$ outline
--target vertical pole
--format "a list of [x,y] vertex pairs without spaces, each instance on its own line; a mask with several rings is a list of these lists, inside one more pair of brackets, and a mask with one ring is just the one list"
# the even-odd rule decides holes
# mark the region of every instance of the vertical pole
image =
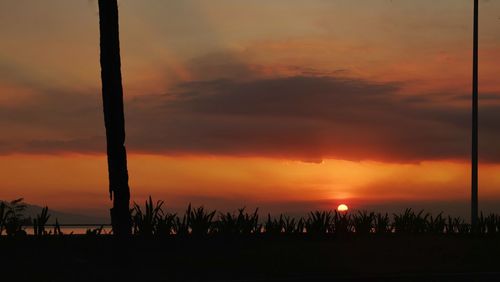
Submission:
[[471,223],[473,228],[477,227],[478,215],[478,28],[479,6],[479,0],[474,0],[474,9],[473,54],[473,83],[472,106],[472,150],[471,163],[472,165],[471,182]]
[[106,132],[108,165],[109,187],[110,196],[113,201],[113,206],[111,210],[111,219],[114,236],[123,237],[131,234],[131,221],[129,209],[130,193],[128,182],[127,160],[125,144],[125,132],[124,115],[123,96],[119,39],[119,25],[117,0],[99,0],[100,36],[100,53],[103,107]]

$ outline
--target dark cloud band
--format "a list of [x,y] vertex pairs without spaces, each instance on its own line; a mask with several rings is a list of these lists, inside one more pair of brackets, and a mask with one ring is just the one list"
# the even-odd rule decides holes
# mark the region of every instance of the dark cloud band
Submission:
[[[466,96],[450,93],[407,97],[399,93],[400,87],[397,83],[375,83],[359,79],[351,79],[327,76],[295,76],[283,78],[240,80],[228,79],[189,82],[178,85],[167,94],[146,96],[127,101],[127,147],[132,151],[173,155],[196,154],[273,157],[312,161],[319,161],[324,158],[410,162],[441,159],[468,159],[470,120]],[[27,140],[20,137],[11,139],[5,138],[0,143],[2,153],[20,152],[37,153],[61,153],[70,152],[93,153],[104,152],[104,138],[99,138],[103,133],[100,102],[93,96],[55,92],[42,94],[29,104],[4,108],[0,117],[0,123],[28,130],[42,127],[48,131],[55,132],[57,137],[37,136]],[[499,106],[494,102],[481,107],[481,140],[483,160],[494,162],[500,161],[500,152],[494,147],[500,140],[494,124],[500,116]],[[488,94],[488,100],[494,100],[495,95]]]

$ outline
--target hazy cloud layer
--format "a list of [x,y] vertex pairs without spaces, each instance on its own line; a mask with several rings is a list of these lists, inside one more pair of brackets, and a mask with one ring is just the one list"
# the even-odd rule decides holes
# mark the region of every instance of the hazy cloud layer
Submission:
[[[467,157],[469,146],[469,108],[460,105],[452,106],[449,100],[463,100],[463,96],[444,93],[442,102],[438,102],[430,96],[406,97],[398,94],[399,84],[378,84],[356,79],[296,76],[286,78],[251,80],[253,81],[217,80],[180,84],[173,94],[136,100],[130,106],[129,133],[142,138],[130,138],[130,146],[142,150],[160,151],[168,154],[193,153],[270,156],[316,161],[325,158],[337,158],[354,160],[369,159],[399,161],[414,161],[434,159],[461,159]],[[498,106],[482,107],[482,143],[495,142],[499,136],[495,132],[494,121],[498,115]],[[495,161],[500,157],[496,149],[483,154],[488,160]]]
[[[436,159],[463,159],[468,158],[470,121],[466,95],[450,93],[416,96],[406,96],[399,94],[400,85],[396,83],[375,83],[363,80],[324,76],[295,76],[282,78],[222,79],[206,80],[179,84],[164,95],[152,95],[135,98],[126,102],[128,150],[172,155],[195,154],[277,157],[317,162],[325,158],[357,160],[365,159],[408,162]],[[0,106],[0,123],[9,134],[0,139],[0,151],[4,154],[15,152],[40,153],[104,153],[104,132],[99,93],[89,95],[47,89],[22,104]],[[481,139],[483,160],[500,161],[500,152],[494,147],[500,140],[494,123],[500,116],[500,108],[493,102],[481,107]],[[495,100],[495,95],[487,94],[488,100]]]

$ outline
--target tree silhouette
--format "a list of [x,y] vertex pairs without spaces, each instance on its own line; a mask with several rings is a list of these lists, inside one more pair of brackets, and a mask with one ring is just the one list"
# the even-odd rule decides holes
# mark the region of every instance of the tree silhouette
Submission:
[[118,5],[116,0],[99,0],[100,38],[100,55],[103,105],[106,133],[108,165],[109,187],[110,197],[113,201],[113,206],[111,210],[111,218],[113,233],[117,236],[127,236],[131,234],[131,221],[129,209],[130,195],[130,191],[128,183],[128,175],[125,142],[125,135],[124,114],[119,39]]

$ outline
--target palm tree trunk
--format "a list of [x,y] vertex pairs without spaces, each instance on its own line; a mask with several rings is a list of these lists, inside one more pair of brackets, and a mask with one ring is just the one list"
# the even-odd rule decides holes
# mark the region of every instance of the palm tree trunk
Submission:
[[116,0],[99,0],[100,36],[100,55],[103,105],[107,144],[109,187],[110,196],[113,201],[113,206],[111,210],[111,218],[113,233],[117,236],[127,236],[131,234],[131,220],[129,210],[130,192],[128,181],[127,159],[125,145],[125,135],[124,114],[120,56],[119,37],[118,6]]

